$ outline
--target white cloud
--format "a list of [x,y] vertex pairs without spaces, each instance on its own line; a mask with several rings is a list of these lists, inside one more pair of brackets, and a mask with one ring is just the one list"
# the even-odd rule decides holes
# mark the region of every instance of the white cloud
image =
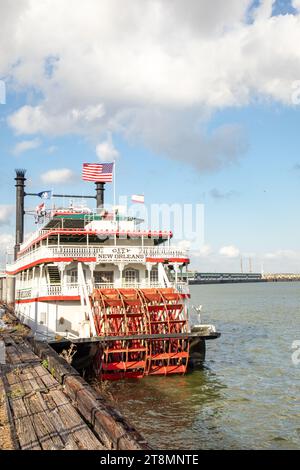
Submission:
[[265,274],[266,273],[300,273],[300,251],[293,250],[287,249],[280,249],[273,252],[269,252],[264,254],[261,258],[261,262],[263,265]]
[[300,11],[300,0],[292,0],[292,3],[293,7],[299,11]]
[[299,258],[299,253],[295,252],[297,251],[289,250],[276,250],[278,251],[267,253],[264,256],[265,259],[274,260],[284,259],[284,258],[288,259],[292,259]]
[[265,273],[300,273],[300,251],[286,249],[282,249],[267,253],[255,253],[245,252],[241,253],[237,248],[231,246],[227,247],[223,247],[218,252],[209,247],[207,256],[199,256],[199,253],[191,250],[191,269],[195,269],[204,272],[241,272],[241,266],[240,255],[242,258],[242,263],[244,272],[250,272],[250,265],[252,272],[261,272],[262,269]]
[[61,168],[63,169],[56,169],[50,170],[42,174],[41,177],[42,182],[51,184],[68,183],[72,182],[76,177],[74,173],[71,169],[65,168]]
[[254,14],[253,17],[257,20],[266,20],[271,17],[273,5],[274,4],[276,0],[260,0],[260,3],[258,7],[254,10]]
[[6,253],[9,249],[10,254],[11,253],[14,245],[14,236],[10,233],[1,233],[0,236],[0,263],[3,267],[4,270],[4,268],[6,260]]
[[109,136],[106,140],[100,143],[96,146],[96,153],[98,157],[101,161],[108,162],[114,161],[115,159],[119,157],[119,153],[115,147],[114,146],[111,136]]
[[[1,28],[0,43],[5,44],[0,53],[0,76],[8,75],[18,90],[35,89],[40,97],[32,104],[23,106],[9,117],[8,121],[16,133],[28,135],[38,133],[57,135],[76,133],[93,138],[94,142],[104,141],[108,132],[119,133],[135,142],[139,140],[151,150],[169,157],[186,161],[201,170],[212,170],[237,162],[248,147],[241,128],[233,123],[223,128],[207,132],[207,123],[214,111],[227,107],[248,105],[255,100],[276,100],[291,106],[292,83],[300,77],[300,49],[294,46],[300,43],[300,14],[271,17],[272,0],[265,0],[252,13],[253,20],[250,25],[246,19],[252,0],[189,0],[188,9],[182,0],[124,0],[121,15],[119,0],[87,0],[83,9],[80,0],[72,0],[72,8],[67,0],[45,0],[41,2],[22,0],[12,7],[8,0],[3,0],[0,5]],[[299,0],[294,0],[294,6],[299,7]]]
[[199,252],[199,256],[202,257],[206,257],[210,256],[213,252],[213,250],[211,246],[207,244],[205,244],[200,248]]
[[191,252],[192,257],[199,258],[207,258],[213,254],[214,252],[212,246],[208,244],[203,244],[198,250],[196,247],[192,247]]
[[46,106],[44,104],[37,106],[32,106],[26,105],[22,107],[8,118],[8,122],[15,130],[17,134],[28,134],[41,133],[53,135],[61,135],[74,132],[84,134],[88,134],[99,130],[99,123],[105,113],[103,105],[87,106],[80,108],[73,108],[66,110],[66,114],[61,114],[59,110],[55,111],[54,114],[50,113]]
[[6,249],[7,247],[11,247],[14,243],[14,237],[12,234],[8,233],[3,233],[1,234],[0,235],[0,246],[2,249]]
[[184,250],[190,250],[191,246],[191,241],[187,240],[181,240],[177,242],[175,246],[176,246],[176,248]]
[[53,145],[51,146],[49,146],[46,150],[46,151],[48,154],[52,154],[56,152],[58,148],[57,146]]
[[11,217],[13,213],[13,206],[11,205],[0,205],[0,226],[9,225],[10,225],[11,221]]
[[40,139],[36,138],[35,139],[29,140],[25,140],[17,143],[14,148],[13,150],[13,154],[18,155],[29,150],[35,149],[39,147],[41,144],[41,143]]
[[226,246],[222,247],[219,251],[220,255],[230,258],[235,258],[239,256],[240,254],[240,250],[236,247],[232,245],[228,246]]

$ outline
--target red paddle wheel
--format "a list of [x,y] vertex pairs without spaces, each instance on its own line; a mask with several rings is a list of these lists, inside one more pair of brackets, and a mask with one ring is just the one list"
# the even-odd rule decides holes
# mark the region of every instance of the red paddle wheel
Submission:
[[164,288],[160,289],[95,289],[91,298],[91,302],[97,334],[103,340],[95,361],[96,373],[104,380],[115,380],[125,378],[138,378],[148,375],[165,375],[186,372],[189,354],[189,342],[183,333],[188,333],[186,310],[181,295],[172,288]]

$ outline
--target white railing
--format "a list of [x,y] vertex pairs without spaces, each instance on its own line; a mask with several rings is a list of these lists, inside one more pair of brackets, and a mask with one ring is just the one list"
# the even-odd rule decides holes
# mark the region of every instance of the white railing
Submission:
[[184,294],[189,294],[189,284],[185,282],[178,282],[176,283],[172,283],[172,287],[174,287],[179,293]]
[[47,290],[47,295],[52,296],[61,296],[59,295],[66,296],[78,296],[80,287],[79,284],[65,284],[61,285],[50,285],[43,287],[45,288],[40,289],[40,295],[43,295]]
[[51,251],[53,256],[58,257],[62,256],[63,257],[69,257],[73,258],[84,257],[95,257],[99,251],[99,248],[95,247],[76,247],[60,246],[62,247],[58,247],[50,248]]
[[18,289],[16,292],[16,298],[19,299],[24,299],[31,298],[32,290],[31,288],[24,288],[22,289]]
[[50,296],[58,296],[62,294],[62,287],[59,285],[49,285],[45,288],[47,289],[43,288],[40,290],[40,294],[42,291],[44,294],[46,289],[47,291],[47,295]]
[[[46,285],[42,286],[38,289],[27,288],[17,289],[16,292],[16,299],[21,300],[35,297],[76,296],[80,296],[80,284],[74,284],[54,285]],[[95,283],[93,286],[91,283],[87,283],[88,294],[91,294],[94,288],[103,289],[107,288],[111,289],[116,288],[128,288],[133,289],[142,288],[161,288],[166,287],[158,282],[152,282],[148,285],[148,280],[141,282],[126,282],[123,280],[122,284],[114,283]],[[183,294],[189,294],[189,287],[187,283],[181,282],[174,283],[174,282],[169,284],[179,292]]]
[[[52,247],[42,246],[19,256],[17,260],[12,264],[7,264],[7,270],[12,271],[16,270],[27,264],[32,263],[41,259],[46,259],[59,257],[60,258],[80,258],[85,257],[90,258],[97,257],[97,253],[101,253],[103,246],[74,246],[64,245]],[[186,250],[170,247],[147,247],[135,246],[134,248],[138,249],[140,253],[146,257],[157,258],[188,258],[188,251]],[[118,244],[117,248],[126,250],[132,246],[119,246]],[[103,248],[115,248],[112,246],[106,246]]]
[[48,285],[44,285],[39,288],[22,288],[16,290],[16,299],[20,300],[25,299],[36,297],[60,296],[75,296],[79,295],[79,284],[52,285]]
[[[94,286],[94,288],[98,289],[102,289],[107,288],[112,289],[116,287],[114,283],[95,283]],[[90,288],[91,290],[91,286],[89,286]]]

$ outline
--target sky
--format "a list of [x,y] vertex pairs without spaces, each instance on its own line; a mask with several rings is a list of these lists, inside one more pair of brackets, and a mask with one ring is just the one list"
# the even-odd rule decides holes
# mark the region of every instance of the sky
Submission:
[[[192,238],[183,234],[173,242],[191,250],[191,268],[203,271],[240,271],[242,258],[244,271],[250,270],[249,258],[254,272],[300,272],[300,254],[298,204],[300,193],[299,117],[300,111],[300,0],[225,0],[142,0],[72,0],[72,4],[66,0],[2,0],[0,4],[0,158],[0,263],[4,263],[6,247],[14,243],[14,168],[27,168],[27,192],[38,192],[50,189],[60,193],[94,194],[93,184],[81,181],[82,162],[116,161],[116,196],[145,195],[145,209],[149,213],[153,204],[202,205],[204,213],[199,236]],[[33,209],[41,200],[27,196],[26,209]],[[106,201],[113,203],[113,187],[106,184]],[[26,231],[36,230],[32,217],[26,216]]]

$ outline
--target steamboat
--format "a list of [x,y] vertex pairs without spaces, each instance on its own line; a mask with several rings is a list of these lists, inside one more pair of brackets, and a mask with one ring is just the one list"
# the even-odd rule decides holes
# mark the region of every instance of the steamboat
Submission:
[[213,325],[190,325],[188,303],[190,296],[187,275],[189,260],[188,252],[172,245],[172,232],[140,228],[143,220],[105,209],[104,200],[105,183],[96,182],[96,195],[88,197],[96,199],[96,209],[70,207],[51,210],[44,214],[43,222],[37,230],[24,240],[24,197],[36,195],[25,192],[25,170],[16,170],[16,242],[13,262],[6,265],[6,303],[13,304],[16,315],[38,335],[55,345],[63,340],[77,344],[92,345],[94,366],[98,375],[104,380],[113,380],[125,378],[138,378],[150,375],[184,374],[189,366],[194,366],[203,361],[205,353],[205,341],[220,336]]

